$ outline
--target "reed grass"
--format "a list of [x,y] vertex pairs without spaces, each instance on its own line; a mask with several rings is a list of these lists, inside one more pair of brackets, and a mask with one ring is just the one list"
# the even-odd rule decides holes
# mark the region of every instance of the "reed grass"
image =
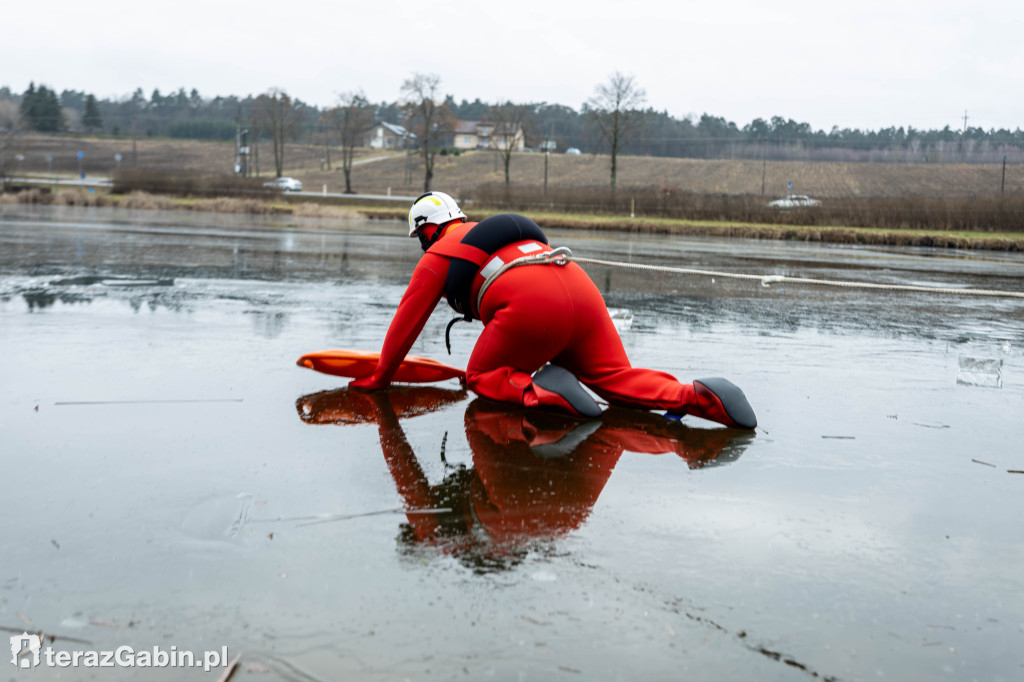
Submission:
[[766,225],[811,226],[821,228],[881,228],[885,229],[1007,233],[1024,233],[1024,194],[970,196],[845,199],[825,200],[821,206],[784,210],[768,206],[763,197],[753,195],[699,194],[654,187],[627,188],[612,192],[606,188],[559,188],[545,192],[538,188],[507,188],[501,184],[479,185],[463,197],[468,206],[530,213],[634,216],[638,218],[669,218],[691,221],[708,221]]

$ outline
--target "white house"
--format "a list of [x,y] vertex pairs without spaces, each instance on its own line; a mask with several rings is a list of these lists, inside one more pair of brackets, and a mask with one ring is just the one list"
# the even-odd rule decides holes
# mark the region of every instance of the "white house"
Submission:
[[453,134],[453,147],[460,149],[493,149],[521,151],[525,148],[525,136],[522,127],[517,126],[513,129],[510,124],[497,124],[485,121],[479,121],[457,120],[455,126]]
[[402,149],[414,146],[416,136],[400,125],[384,122],[377,122],[365,132],[363,139],[363,146],[375,149]]

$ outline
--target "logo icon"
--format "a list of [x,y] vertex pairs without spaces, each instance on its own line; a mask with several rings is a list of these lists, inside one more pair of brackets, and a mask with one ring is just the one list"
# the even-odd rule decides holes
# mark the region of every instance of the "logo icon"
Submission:
[[[41,644],[40,637],[36,634],[30,634],[24,632],[20,635],[15,635],[10,637],[12,656],[11,663],[20,668],[28,668],[40,665],[40,654]],[[23,660],[19,660],[26,650],[31,654],[31,660],[26,656]]]

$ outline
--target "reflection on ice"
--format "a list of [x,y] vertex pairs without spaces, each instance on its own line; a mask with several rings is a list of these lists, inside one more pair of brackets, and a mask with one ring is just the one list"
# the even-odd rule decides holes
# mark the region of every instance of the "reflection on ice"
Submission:
[[277,311],[254,310],[250,312],[254,331],[258,336],[269,339],[277,338],[284,330],[288,321],[288,314],[283,312]]
[[426,546],[457,557],[475,571],[486,572],[510,568],[520,563],[529,551],[556,540],[584,525],[623,452],[676,455],[691,469],[734,461],[754,438],[750,432],[723,429],[697,430],[646,412],[611,407],[600,419],[588,421],[477,399],[468,404],[464,417],[465,434],[472,453],[472,466],[447,464],[443,443],[440,457],[445,466],[443,481],[431,484],[399,421],[427,413],[465,399],[467,393],[429,386],[370,393],[340,389],[301,397],[295,402],[300,419],[309,424],[344,424],[377,423],[382,453],[407,511],[411,510],[399,536],[404,551],[419,553]]

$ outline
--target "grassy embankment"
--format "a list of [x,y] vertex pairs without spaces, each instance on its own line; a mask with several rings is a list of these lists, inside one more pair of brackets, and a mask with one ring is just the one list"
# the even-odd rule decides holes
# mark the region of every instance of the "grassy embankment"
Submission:
[[[493,154],[481,152],[438,158],[433,186],[463,199],[474,219],[509,209],[526,213],[543,225],[559,228],[858,243],[919,245],[985,249],[1024,250],[1024,175],[1019,168],[1010,168],[1004,181],[997,167],[955,164],[849,164],[671,159],[627,157],[620,160],[620,189],[612,200],[606,188],[608,157],[552,155],[548,160],[549,193],[542,192],[545,158],[538,154],[515,155],[511,167],[512,192],[505,195],[502,168]],[[404,221],[407,208],[403,203],[269,195],[259,190],[266,172],[242,198],[233,189],[218,197],[196,190],[199,172],[229,169],[234,148],[229,144],[188,141],[139,140],[133,152],[130,140],[91,138],[84,140],[37,136],[26,142],[56,159],[73,158],[71,148],[86,147],[86,158],[110,160],[92,173],[113,173],[113,150],[142,167],[187,182],[179,190],[143,192],[144,184],[122,194],[86,194],[80,190],[59,192],[56,196],[28,193],[17,200],[137,208],[206,210],[253,213],[275,213],[343,219],[357,214],[372,218]],[[353,190],[364,193],[414,196],[421,191],[421,166],[404,155],[360,150],[361,159],[373,159],[352,169]],[[345,188],[341,171],[322,169],[323,148],[310,145],[289,146],[286,173],[302,179],[308,190],[338,192]],[[794,191],[823,199],[823,210],[786,213],[766,210],[766,201],[785,193],[786,182],[793,179]],[[26,171],[38,173],[47,171],[30,163],[38,154],[26,155]]]

